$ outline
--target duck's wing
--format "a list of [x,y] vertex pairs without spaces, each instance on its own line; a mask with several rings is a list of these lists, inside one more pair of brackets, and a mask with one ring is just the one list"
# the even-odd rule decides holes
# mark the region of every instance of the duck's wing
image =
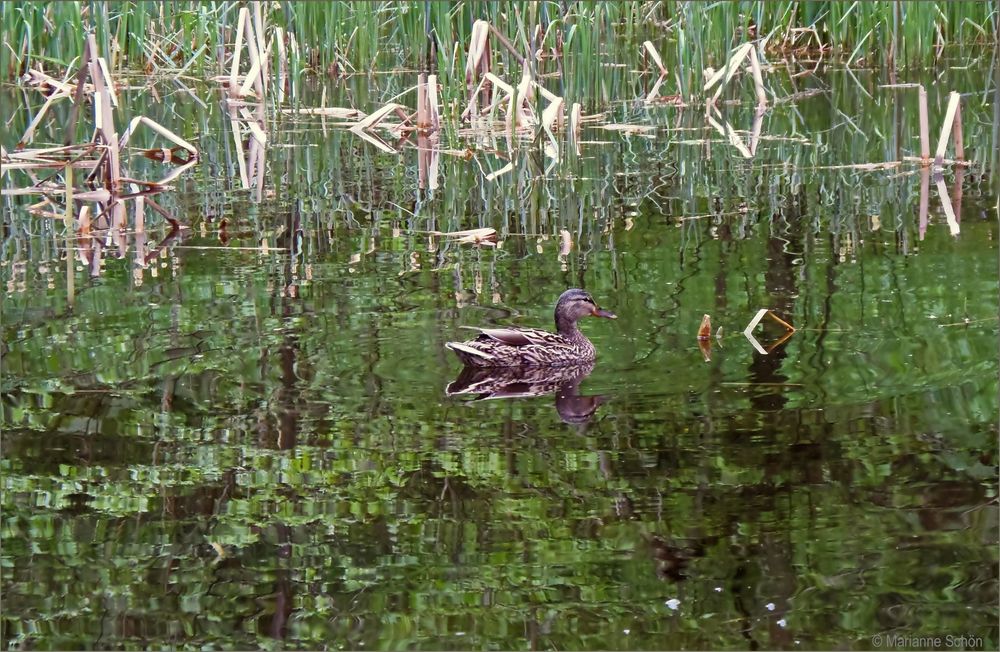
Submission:
[[486,338],[515,347],[537,345],[548,347],[561,347],[570,348],[570,344],[560,335],[539,329],[523,328],[486,328],[472,327],[480,332],[480,340]]

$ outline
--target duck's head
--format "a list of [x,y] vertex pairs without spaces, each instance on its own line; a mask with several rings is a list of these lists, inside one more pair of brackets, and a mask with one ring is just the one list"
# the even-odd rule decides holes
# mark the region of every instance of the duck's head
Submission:
[[566,327],[570,327],[583,317],[590,316],[612,319],[617,319],[616,315],[609,311],[599,308],[589,293],[581,289],[574,288],[566,291],[559,297],[555,310],[555,319],[557,327],[560,331]]

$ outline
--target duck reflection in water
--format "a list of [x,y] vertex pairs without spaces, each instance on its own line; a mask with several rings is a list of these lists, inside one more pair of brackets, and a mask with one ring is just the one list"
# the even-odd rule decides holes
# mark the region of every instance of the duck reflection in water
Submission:
[[465,366],[457,378],[446,387],[447,396],[464,395],[476,395],[475,400],[534,397],[555,394],[555,407],[562,421],[569,424],[586,425],[595,414],[599,406],[607,400],[606,395],[579,395],[579,385],[594,370],[594,362],[588,362],[577,365],[540,367],[481,367]]

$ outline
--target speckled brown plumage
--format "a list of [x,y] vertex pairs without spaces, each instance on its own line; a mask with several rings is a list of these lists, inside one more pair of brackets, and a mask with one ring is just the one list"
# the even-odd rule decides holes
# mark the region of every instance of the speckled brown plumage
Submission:
[[578,328],[577,323],[581,317],[594,316],[615,319],[616,315],[598,307],[588,293],[579,289],[570,289],[563,293],[556,304],[555,313],[556,333],[530,328],[478,328],[480,334],[475,339],[464,342],[447,342],[446,347],[454,351],[465,364],[477,367],[552,366],[576,364],[593,360],[596,354],[594,346]]

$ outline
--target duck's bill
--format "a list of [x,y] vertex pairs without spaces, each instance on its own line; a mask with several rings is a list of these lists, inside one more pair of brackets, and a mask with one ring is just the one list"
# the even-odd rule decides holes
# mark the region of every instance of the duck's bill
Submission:
[[612,312],[602,309],[596,309],[592,314],[593,316],[611,319],[617,319],[617,315]]

